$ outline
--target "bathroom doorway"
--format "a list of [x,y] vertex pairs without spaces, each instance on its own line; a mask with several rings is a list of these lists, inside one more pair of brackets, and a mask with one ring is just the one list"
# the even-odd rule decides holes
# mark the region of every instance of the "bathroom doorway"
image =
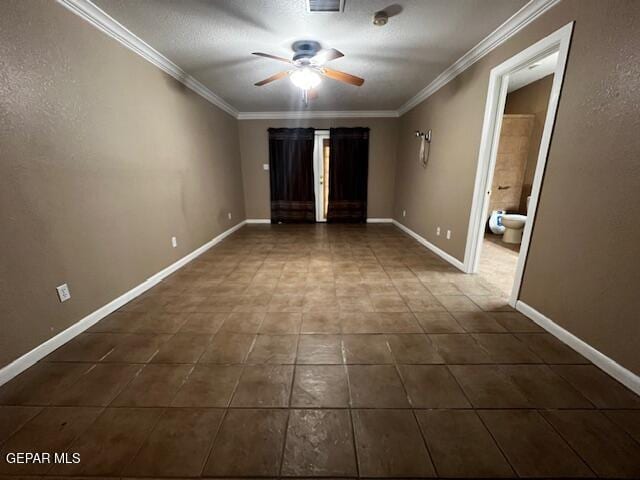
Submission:
[[314,178],[316,206],[316,222],[326,222],[328,206],[329,186],[330,135],[328,130],[315,130],[314,155]]
[[479,275],[509,299],[509,304],[515,307],[518,298],[548,152],[565,68],[573,24],[571,23],[531,46],[495,68],[491,72],[480,149],[465,257],[465,271]]

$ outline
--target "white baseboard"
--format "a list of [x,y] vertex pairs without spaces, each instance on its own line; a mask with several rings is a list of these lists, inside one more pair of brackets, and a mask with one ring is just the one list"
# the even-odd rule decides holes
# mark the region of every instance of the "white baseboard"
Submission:
[[544,315],[522,301],[517,301],[516,305],[516,309],[568,346],[589,360],[595,365],[620,382],[640,396],[640,377],[619,364],[560,326]]
[[393,223],[393,219],[389,218],[367,218],[367,223]]
[[52,352],[92,326],[111,313],[157,284],[166,277],[197,257],[243,226],[247,221],[243,221],[214,238],[200,247],[149,278],[140,284],[103,306],[94,311],[66,329],[41,344],[12,362],[0,369],[0,385],[4,384],[27,369]]
[[247,219],[246,222],[248,224],[270,224],[272,220],[268,219]]
[[451,255],[447,253],[404,225],[394,219],[392,223],[430,250],[440,257],[454,266],[463,272],[467,273],[464,266],[463,262],[457,259]]

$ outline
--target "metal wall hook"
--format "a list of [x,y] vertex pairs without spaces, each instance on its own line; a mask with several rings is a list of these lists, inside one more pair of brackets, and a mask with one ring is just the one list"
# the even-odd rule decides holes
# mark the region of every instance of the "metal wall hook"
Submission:
[[430,128],[427,132],[422,132],[418,130],[415,131],[415,133],[416,137],[420,137],[425,139],[426,142],[431,143],[432,131]]

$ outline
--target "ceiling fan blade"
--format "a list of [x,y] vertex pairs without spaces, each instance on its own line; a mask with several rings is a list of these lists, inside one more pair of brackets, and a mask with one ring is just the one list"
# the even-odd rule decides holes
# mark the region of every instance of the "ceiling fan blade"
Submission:
[[282,71],[254,84],[256,86],[262,86],[267,84],[285,77],[289,75],[289,71]]
[[344,54],[336,49],[332,48],[323,50],[310,59],[311,62],[317,65],[321,65],[332,60],[339,58],[344,56]]
[[252,52],[253,55],[260,56],[266,58],[272,59],[284,62],[291,64],[294,63],[290,60],[282,57],[275,56],[270,54],[259,52]]
[[356,76],[335,70],[327,68],[322,68],[321,73],[330,78],[336,80],[356,86],[360,86],[364,83],[364,79]]

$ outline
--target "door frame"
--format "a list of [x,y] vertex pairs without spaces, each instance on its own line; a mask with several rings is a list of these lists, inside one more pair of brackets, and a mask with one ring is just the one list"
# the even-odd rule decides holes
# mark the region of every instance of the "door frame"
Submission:
[[515,307],[519,295],[542,183],[562,86],[574,22],[571,22],[492,69],[490,74],[475,181],[464,260],[464,270],[468,273],[476,273],[478,269],[491,193],[491,187],[496,160],[500,133],[510,75],[552,53],[558,51],[559,53],[554,75],[532,187],[530,202],[519,255],[514,282],[509,301],[510,306]]
[[330,138],[330,134],[329,130],[315,130],[314,135],[314,182],[315,202],[316,222],[326,222],[326,218],[324,218],[323,191],[323,186],[321,183],[321,179],[323,172],[323,164],[324,158],[323,145],[323,141]]

